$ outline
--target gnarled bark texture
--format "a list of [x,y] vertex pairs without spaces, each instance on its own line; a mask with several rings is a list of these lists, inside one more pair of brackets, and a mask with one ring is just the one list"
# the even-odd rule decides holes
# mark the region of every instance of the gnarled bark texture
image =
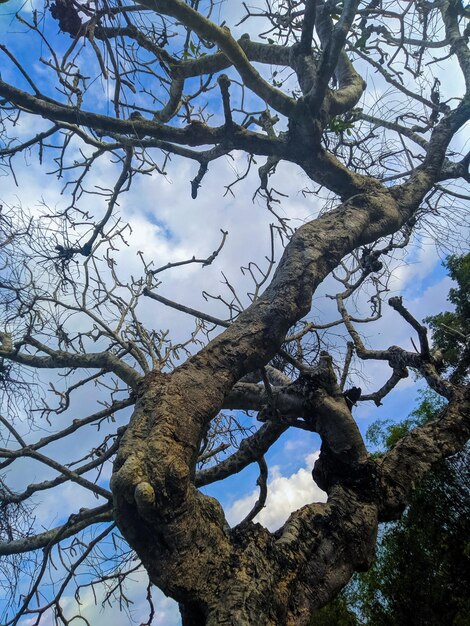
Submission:
[[410,436],[379,463],[368,459],[360,434],[338,387],[328,357],[324,355],[311,382],[311,394],[305,394],[302,414],[322,437],[322,452],[314,472],[315,479],[329,494],[327,505],[311,504],[292,514],[282,529],[273,534],[254,522],[229,530],[218,502],[200,493],[195,486],[195,467],[200,441],[238,379],[264,364],[274,355],[285,333],[309,308],[314,289],[343,256],[355,248],[400,228],[419,202],[424,189],[418,184],[395,199],[394,193],[373,185],[374,193],[357,196],[330,213],[300,228],[289,243],[271,284],[261,298],[247,310],[228,329],[171,375],[149,374],[140,385],[135,411],[120,446],[112,482],[117,523],[148,571],[152,581],[183,605],[184,624],[299,625],[308,623],[312,612],[334,596],[355,570],[367,567],[372,558],[378,522],[402,511],[409,491],[435,460],[458,449],[469,435],[468,399],[461,395],[453,398],[444,418]]
[[[82,476],[102,463],[96,459],[76,471],[38,453],[39,448],[66,437],[85,424],[100,423],[122,407],[113,397],[106,411],[75,421],[56,435],[29,446],[7,421],[7,427],[17,449],[3,449],[3,468],[22,456],[39,459],[61,475],[19,495],[5,491],[10,503],[70,479],[106,500],[91,513],[83,510],[57,530],[0,544],[0,553],[11,554],[52,547],[90,524],[113,520],[146,569],[152,582],[180,603],[184,626],[301,626],[308,623],[313,612],[334,597],[355,570],[366,569],[372,560],[378,522],[399,516],[414,485],[435,461],[462,448],[470,432],[469,390],[442,379],[422,329],[396,298],[391,304],[418,332],[421,349],[412,354],[394,346],[383,351],[365,348],[339,294],[337,300],[341,318],[359,358],[388,361],[394,374],[373,399],[378,403],[412,367],[449,402],[439,419],[412,432],[379,460],[370,458],[337,379],[330,356],[325,351],[312,369],[299,364],[300,378],[292,383],[279,374],[271,389],[265,367],[281,350],[289,329],[309,313],[317,286],[354,251],[361,277],[355,285],[344,281],[348,298],[380,264],[378,258],[401,244],[377,242],[401,231],[405,246],[423,203],[433,191],[463,197],[438,185],[461,178],[469,183],[469,155],[456,162],[451,142],[470,119],[470,57],[467,26],[461,33],[460,20],[469,15],[458,0],[410,3],[398,14],[374,0],[367,5],[356,0],[266,3],[265,18],[279,38],[277,46],[264,37],[255,43],[246,33],[237,40],[227,26],[215,23],[214,3],[177,0],[107,0],[103,2],[46,2],[67,43],[62,56],[48,43],[55,86],[34,82],[13,52],[2,46],[19,84],[9,84],[7,71],[0,78],[0,156],[10,166],[16,155],[38,146],[39,161],[49,149],[67,188],[73,184],[69,208],[61,215],[49,262],[60,277],[50,295],[26,264],[25,295],[10,275],[4,309],[16,306],[24,336],[14,339],[0,328],[0,360],[31,368],[87,369],[84,385],[112,374],[130,391],[124,407],[136,402],[130,423],[96,448],[108,461],[117,450],[109,491]],[[271,200],[268,177],[281,160],[299,167],[317,187],[328,188],[337,205],[292,232],[270,284],[258,283],[255,298],[224,331],[180,366],[168,373],[172,361],[153,346],[155,336],[165,346],[166,333],[147,332],[135,317],[140,297],[148,296],[213,323],[218,320],[153,293],[159,270],[191,262],[210,265],[220,249],[207,258],[178,262],[156,269],[144,261],[144,277],[130,280],[127,293],[114,270],[114,240],[126,237],[114,222],[118,200],[137,175],[161,173],[153,153],[178,157],[192,160],[200,167],[190,185],[194,199],[212,162],[235,151],[266,159],[259,171],[261,191]],[[218,502],[198,489],[256,462],[263,466],[263,454],[290,425],[319,433],[323,443],[313,471],[313,479],[329,494],[326,504],[309,504],[294,513],[275,534],[248,520],[231,529]],[[266,423],[241,442],[239,449],[219,464],[197,472],[198,455],[212,422],[223,407],[259,411]],[[436,82],[417,94],[402,79],[402,60],[419,64],[413,76],[419,76],[430,23],[441,37],[431,45],[448,50],[463,74],[464,93],[443,103]],[[367,85],[351,61],[360,59],[406,102],[414,100],[414,111],[398,116],[396,101],[382,117],[357,107]],[[82,181],[103,155],[122,166],[116,184],[105,195],[107,202],[103,217],[95,220],[80,203],[88,191]],[[91,100],[86,58],[79,64],[82,49],[95,55],[99,80],[110,80],[108,108]],[[76,313],[84,316],[92,328],[86,332],[63,330]],[[72,263],[86,257],[83,284],[75,285],[69,271]],[[115,286],[107,287],[100,273],[103,240],[109,248],[103,256]],[[375,164],[390,134],[399,136],[380,167]],[[35,13],[30,29],[46,41]],[[96,340],[108,346],[101,352],[85,352]],[[365,126],[350,140],[347,132],[356,122]],[[398,19],[400,38],[384,25]],[[99,315],[108,303],[113,323]],[[272,66],[290,81],[276,82]],[[62,284],[69,284],[68,296],[61,303]],[[260,370],[265,387],[252,382]],[[18,615],[28,610],[35,587]],[[16,138],[18,119],[26,138]],[[34,130],[34,117],[41,120],[41,131]],[[384,131],[376,145],[376,127]],[[70,389],[60,400],[69,402]]]

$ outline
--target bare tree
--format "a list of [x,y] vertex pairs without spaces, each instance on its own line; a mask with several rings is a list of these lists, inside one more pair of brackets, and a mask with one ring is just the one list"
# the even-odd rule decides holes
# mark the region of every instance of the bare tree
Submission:
[[[389,303],[416,332],[418,346],[413,353],[396,346],[375,350],[366,348],[349,302],[367,283],[373,290],[371,320],[379,317],[387,280],[386,257],[406,246],[418,227],[440,228],[463,217],[469,159],[459,133],[470,117],[470,63],[468,15],[460,0],[410,1],[268,1],[254,5],[193,0],[48,0],[38,9],[17,15],[17,28],[28,29],[29,51],[1,43],[1,158],[13,177],[20,159],[36,156],[62,183],[66,206],[33,214],[2,207],[2,310],[0,379],[6,396],[2,417],[0,547],[12,586],[23,575],[32,578],[4,622],[17,625],[27,615],[38,625],[50,609],[57,623],[67,624],[76,619],[60,601],[65,589],[74,582],[78,600],[84,588],[106,585],[105,603],[116,593],[126,608],[125,578],[143,565],[152,584],[179,602],[184,625],[301,625],[338,593],[354,572],[371,564],[378,522],[399,517],[413,488],[434,462],[462,448],[469,435],[469,390],[440,377],[441,363],[429,346],[425,329],[396,297]],[[244,271],[255,281],[248,306],[226,278],[227,295],[205,294],[228,308],[224,319],[163,297],[157,290],[166,270],[188,264],[211,265],[222,252],[227,233],[221,232],[220,247],[206,257],[185,259],[158,267],[143,254],[141,276],[128,276],[119,251],[131,233],[117,211],[121,200],[139,175],[160,176],[173,159],[188,159],[196,164],[187,197],[202,194],[213,162],[239,150],[247,155],[246,168],[226,190],[230,194],[258,162],[259,187],[254,191],[273,215],[272,248],[280,239],[286,247],[278,264],[273,250],[264,267],[251,263]],[[252,521],[265,503],[267,467],[263,456],[288,427],[319,433],[323,444],[312,477],[328,495],[327,503],[306,504],[274,534]],[[381,401],[412,368],[448,401],[439,419],[413,431],[380,459],[369,456],[351,411],[357,401]],[[252,463],[259,463],[260,498],[246,520],[230,529],[220,504],[199,489],[231,476]],[[303,192],[325,198],[323,211],[294,230],[280,211],[282,192],[271,185],[282,161],[295,164],[313,184]],[[80,509],[57,527],[38,532],[28,522],[35,496],[72,482],[98,499],[95,507]],[[196,318],[194,331],[177,342],[138,316],[151,299]],[[358,387],[345,392],[352,361],[380,360],[390,364],[390,380],[362,396]],[[339,282],[337,319],[321,324],[308,317],[317,288],[332,272]],[[51,477],[18,490],[8,485],[15,468],[34,463],[47,467]],[[92,425],[96,430],[96,445],[78,458],[72,451],[78,436]],[[462,89],[448,97],[438,79],[440,66],[450,67]],[[349,335],[344,351],[332,359],[328,331],[341,328]],[[93,172],[105,164],[117,174],[113,184],[90,182]],[[97,402],[93,413],[68,419],[90,395]],[[35,439],[35,423],[41,419],[50,426],[48,434]],[[259,422],[241,419],[239,411],[256,411]],[[83,581],[76,577],[83,563],[94,576]],[[57,562],[65,574],[50,587]],[[240,24],[225,24],[239,10]],[[251,32],[236,38],[232,32],[245,27]],[[47,394],[39,389],[49,374]],[[155,613],[149,589],[150,619]]]

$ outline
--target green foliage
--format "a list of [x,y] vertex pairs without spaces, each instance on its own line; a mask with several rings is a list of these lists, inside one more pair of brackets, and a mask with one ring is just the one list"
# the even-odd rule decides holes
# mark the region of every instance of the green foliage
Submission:
[[378,447],[387,450],[391,448],[412,429],[422,425],[431,420],[436,418],[438,414],[444,407],[446,403],[439,395],[427,387],[425,390],[419,392],[420,400],[420,404],[411,413],[407,418],[398,423],[392,423],[391,420],[383,420],[377,421],[370,425],[367,431],[366,436],[369,442]]
[[470,452],[468,448],[461,453],[441,463],[423,482],[415,493],[409,507],[401,520],[382,529],[382,536],[374,565],[365,575],[358,576],[354,584],[356,589],[356,610],[360,613],[362,623],[372,626],[400,626],[405,623],[414,626],[470,626],[470,541]]
[[451,312],[447,311],[434,316],[426,317],[425,322],[431,327],[434,347],[441,352],[445,367],[451,370],[450,379],[454,382],[466,382],[469,378],[470,356],[470,253],[462,256],[449,256],[444,264],[447,268],[450,276],[457,283],[457,287],[450,289],[448,299],[454,306],[455,310]]
[[[415,492],[408,508],[399,522],[382,526],[375,564],[368,572],[356,578],[354,584],[354,606],[361,616],[361,622],[370,626],[400,626],[405,623],[411,626],[470,626],[470,597],[468,593],[470,585],[470,451],[467,447],[463,452],[441,463],[428,475]],[[429,389],[421,393],[421,401],[415,410],[399,424],[375,423],[369,428],[368,435],[375,445],[389,449],[410,430],[438,417],[445,403],[439,396]]]
[[[336,626],[344,623],[342,615],[352,614],[356,621],[350,623],[371,626],[470,626],[470,483],[470,443],[462,452],[438,464],[415,490],[408,508],[400,521],[384,525],[380,528],[376,559],[371,569],[366,573],[356,576],[340,597],[323,610],[329,621],[311,622]],[[433,346],[442,352],[444,366],[453,382],[463,382],[468,378],[470,323],[470,255],[449,257],[445,264],[457,286],[450,290],[448,299],[456,310],[427,318],[433,332]],[[411,430],[437,418],[446,402],[430,389],[422,392],[419,405],[406,419],[396,425],[389,421],[372,423],[367,433],[368,440],[381,450],[388,450]]]
[[183,53],[183,60],[200,58],[207,55],[207,53],[201,51],[201,44],[200,40],[197,44],[194,44],[192,40],[190,40],[187,48]]
[[[470,626],[470,506],[470,446],[466,447],[462,452],[438,464],[414,492],[409,506],[400,521],[381,526],[376,559],[369,572],[356,576],[341,597],[349,609],[355,611],[359,617],[358,623],[372,626]],[[411,429],[438,417],[445,402],[431,390],[421,392],[421,402],[408,418],[399,424],[375,423],[369,428],[370,437],[375,445],[389,449]],[[331,626],[341,623],[331,619]]]
[[332,131],[337,135],[341,134],[345,132],[348,136],[352,136],[352,128],[354,128],[354,123],[345,119],[340,116],[336,116],[331,119],[328,125],[328,130]]
[[356,615],[348,606],[348,602],[345,596],[341,595],[319,611],[312,617],[311,626],[360,626]]

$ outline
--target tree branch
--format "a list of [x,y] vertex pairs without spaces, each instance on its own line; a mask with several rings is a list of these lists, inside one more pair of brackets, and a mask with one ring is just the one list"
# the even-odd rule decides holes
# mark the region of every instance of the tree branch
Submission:
[[291,115],[295,107],[295,101],[267,83],[250,63],[243,50],[238,43],[232,36],[228,28],[220,27],[180,0],[134,0],[139,4],[149,9],[174,17],[193,30],[201,37],[216,43],[238,71],[245,85],[274,109],[287,116]]
[[65,367],[74,368],[97,368],[114,373],[134,390],[142,376],[138,372],[115,355],[108,351],[99,353],[75,354],[49,348],[30,337],[24,340],[38,349],[46,352],[48,356],[33,355],[18,351],[18,347],[13,347],[6,333],[0,333],[0,356],[11,361],[30,367],[45,369],[53,369]]
[[92,509],[82,509],[76,514],[71,515],[66,523],[60,526],[39,534],[25,537],[21,539],[0,543],[0,555],[4,556],[15,554],[19,554],[43,548],[47,546],[52,546],[66,538],[71,537],[93,524],[104,523],[112,521],[112,506],[108,503]]

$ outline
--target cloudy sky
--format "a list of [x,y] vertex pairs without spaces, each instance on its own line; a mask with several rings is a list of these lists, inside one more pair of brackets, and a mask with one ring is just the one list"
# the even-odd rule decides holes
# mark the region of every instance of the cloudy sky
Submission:
[[[203,299],[202,292],[228,295],[222,280],[223,271],[245,305],[250,301],[246,295],[253,287],[249,278],[239,270],[254,261],[264,268],[270,252],[269,226],[274,219],[262,202],[252,198],[258,183],[256,168],[233,188],[234,196],[225,189],[246,167],[246,156],[236,153],[233,159],[223,158],[211,165],[197,199],[191,200],[190,183],[197,171],[197,165],[176,158],[166,166],[167,176],[140,177],[129,192],[120,199],[119,215],[133,228],[128,243],[115,254],[123,275],[137,275],[143,270],[138,251],[157,266],[193,257],[204,258],[220,245],[221,229],[229,233],[224,249],[214,264],[203,268],[196,264],[170,270],[162,276],[161,295],[220,317],[226,317],[226,312],[220,303]],[[280,527],[291,512],[308,502],[324,500],[324,495],[312,481],[311,472],[319,447],[318,437],[302,431],[290,431],[274,445],[267,456],[269,467],[269,493],[266,506],[256,519],[271,530]],[[393,271],[388,295],[403,295],[407,307],[418,320],[449,307],[446,298],[451,283],[441,265],[444,252],[437,250],[429,232],[422,231],[410,246],[406,257],[397,255],[391,264]],[[1,200],[8,206],[22,205],[33,213],[41,211],[43,206],[60,208],[64,203],[60,182],[45,174],[46,170],[33,154],[16,159],[16,181],[6,171],[1,174]],[[293,165],[285,164],[279,167],[272,185],[285,194],[277,208],[280,215],[294,228],[318,214],[323,205],[320,196],[300,193],[310,185],[305,175]],[[145,572],[136,571],[129,580],[127,591],[134,603],[125,614],[116,604],[102,608],[89,588],[82,593],[80,611],[93,624],[129,625],[129,614],[138,624],[147,617]],[[229,523],[234,525],[246,515],[258,497],[256,467],[249,467],[238,475],[205,491],[218,497],[224,507]],[[39,530],[58,524],[81,506],[96,506],[96,500],[75,485],[67,485],[37,499],[36,523]],[[412,410],[420,384],[410,377],[377,409],[373,404],[362,404],[354,411],[362,432],[377,418],[400,420]],[[372,347],[386,347],[394,343],[412,349],[411,330],[386,305],[382,319],[365,329],[366,342]],[[149,300],[140,310],[143,322],[153,327],[167,329],[175,341],[186,339],[195,322],[183,314]],[[366,392],[375,390],[389,377],[385,364],[374,364],[373,368],[358,365],[352,384],[359,383]],[[312,311],[318,321],[326,322],[337,318],[333,302],[325,296],[335,291],[335,282],[328,279],[315,296]],[[0,28],[6,42],[22,37],[17,26],[12,26],[12,12],[20,8],[29,16],[30,5],[19,0],[0,5]],[[177,626],[181,622],[174,602],[155,590],[156,616],[154,623],[160,626]],[[55,473],[25,462],[12,477],[12,487],[20,489],[29,483],[52,477]],[[89,184],[113,183],[117,171],[114,165],[102,162],[91,174]],[[85,449],[92,445],[97,432],[90,430],[72,445]],[[27,40],[22,38],[25,59],[40,75],[41,69],[29,56]],[[85,202],[97,214],[106,210],[95,196]],[[83,398],[81,410],[92,412],[97,397]],[[1,69],[4,80],[14,74],[13,68],[2,64]],[[356,305],[367,314],[367,299],[364,295]],[[65,597],[65,607],[75,603],[72,590]],[[42,424],[32,436],[36,439],[49,427]],[[52,451],[59,460],[67,458],[59,447]],[[224,7],[228,21],[233,6]],[[20,623],[25,626],[35,622],[25,618]],[[19,135],[27,133],[28,127],[18,128]],[[278,240],[276,259],[283,250]],[[126,412],[119,418],[124,423],[130,413]],[[43,624],[53,624],[50,616]]]

